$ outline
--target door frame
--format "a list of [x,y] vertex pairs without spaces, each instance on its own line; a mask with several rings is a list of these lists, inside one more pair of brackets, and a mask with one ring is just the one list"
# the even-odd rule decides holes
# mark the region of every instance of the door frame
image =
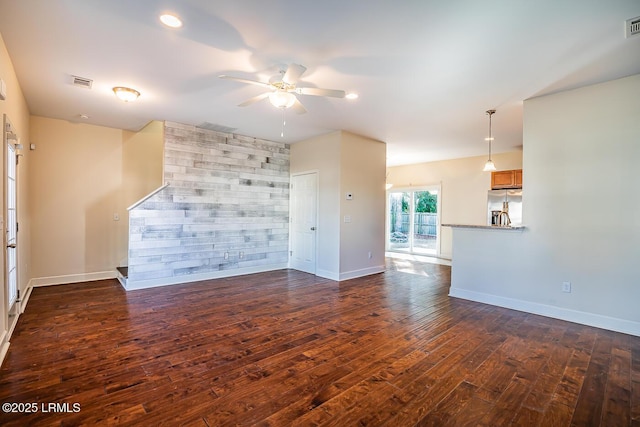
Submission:
[[[5,236],[5,263],[7,298],[7,309],[10,310],[15,303],[19,302],[18,293],[18,275],[17,244],[18,242],[17,229],[17,148],[7,137],[7,142],[5,145],[5,212],[5,225],[6,231]],[[13,173],[12,180],[9,176],[11,169]],[[12,159],[14,163],[13,167],[9,166]],[[10,215],[11,208],[14,214]],[[14,235],[10,236],[10,230]],[[12,255],[14,259],[10,262]],[[10,285],[13,284],[14,290]]]
[[[14,153],[14,183],[15,187],[13,193],[15,205],[15,244],[18,245],[19,235],[17,226],[19,201],[18,186],[18,160],[21,154],[17,151],[21,149],[18,136],[7,115],[3,113],[2,131],[3,153],[1,157],[2,161],[3,186],[2,209],[0,216],[0,225],[3,231],[2,242],[4,246],[2,261],[0,263],[0,273],[3,279],[3,288],[1,295],[2,312],[4,316],[4,323],[7,328],[7,334],[4,339],[0,351],[0,360],[8,345],[8,339],[12,334],[23,308],[20,293],[19,278],[19,254],[18,247],[10,249],[13,253],[15,286],[15,298],[11,303],[10,278],[11,271],[9,267],[9,240],[8,236],[9,218],[8,211],[9,207],[8,200],[10,196],[9,191],[9,146]],[[15,138],[9,139],[10,132]]]
[[[436,184],[427,184],[413,187],[392,187],[386,190],[385,211],[385,249],[387,252],[402,253],[423,256],[440,257],[441,253],[441,217],[442,195],[442,186],[440,182]],[[436,249],[435,254],[427,254],[413,251],[414,216],[414,205],[415,201],[413,195],[415,192],[428,191],[432,191],[437,190],[437,204]],[[389,213],[390,207],[389,197],[390,193],[411,193],[410,202],[410,213],[409,217],[410,221],[409,231],[410,245],[408,251],[390,249],[389,245],[390,225],[390,217]]]
[[292,264],[292,258],[293,238],[294,238],[292,217],[294,204],[294,196],[293,185],[294,177],[313,174],[316,176],[316,186],[315,191],[316,211],[315,215],[316,219],[316,232],[314,240],[314,270],[312,274],[316,275],[318,269],[319,235],[317,232],[319,227],[320,200],[319,196],[320,176],[320,171],[316,169],[292,173],[290,176],[290,193],[289,216],[289,251],[288,264],[289,268],[295,269]]

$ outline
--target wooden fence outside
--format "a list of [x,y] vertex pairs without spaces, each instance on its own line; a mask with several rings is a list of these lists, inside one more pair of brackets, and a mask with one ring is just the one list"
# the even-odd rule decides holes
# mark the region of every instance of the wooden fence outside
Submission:
[[[415,213],[414,222],[414,233],[416,236],[435,237],[437,234],[437,213]],[[399,231],[405,234],[409,234],[409,228],[410,222],[409,213],[402,213],[402,224],[400,230],[392,230],[393,233]]]

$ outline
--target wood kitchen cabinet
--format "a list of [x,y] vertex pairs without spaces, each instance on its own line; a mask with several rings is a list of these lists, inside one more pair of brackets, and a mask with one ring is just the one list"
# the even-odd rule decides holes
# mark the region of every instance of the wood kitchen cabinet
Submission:
[[514,170],[515,180],[515,184],[517,188],[522,188],[522,169],[516,169],[518,170]]
[[518,169],[516,170],[509,170],[492,172],[491,177],[491,188],[494,189],[521,188],[522,188],[522,169]]

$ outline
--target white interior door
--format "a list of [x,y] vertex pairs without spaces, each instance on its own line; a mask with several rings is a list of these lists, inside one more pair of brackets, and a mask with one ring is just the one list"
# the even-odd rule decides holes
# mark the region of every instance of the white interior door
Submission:
[[15,148],[11,140],[7,140],[7,162],[6,166],[7,176],[6,201],[7,210],[6,215],[6,264],[8,295],[8,305],[9,309],[16,301],[17,297],[17,224],[16,169],[16,155]]
[[317,173],[307,173],[292,176],[291,201],[291,233],[290,264],[291,268],[314,274],[316,273],[317,204]]

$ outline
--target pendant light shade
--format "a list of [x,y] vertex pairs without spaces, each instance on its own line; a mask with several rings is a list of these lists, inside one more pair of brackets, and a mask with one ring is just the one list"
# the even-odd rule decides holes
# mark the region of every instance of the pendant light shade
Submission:
[[485,164],[483,170],[483,171],[487,172],[488,171],[495,171],[497,170],[493,161],[489,159]]
[[496,171],[496,167],[494,163],[491,158],[491,148],[493,139],[492,134],[492,116],[497,110],[487,110],[486,113],[489,117],[489,137],[484,139],[489,142],[489,156],[487,161],[484,166],[483,171]]

